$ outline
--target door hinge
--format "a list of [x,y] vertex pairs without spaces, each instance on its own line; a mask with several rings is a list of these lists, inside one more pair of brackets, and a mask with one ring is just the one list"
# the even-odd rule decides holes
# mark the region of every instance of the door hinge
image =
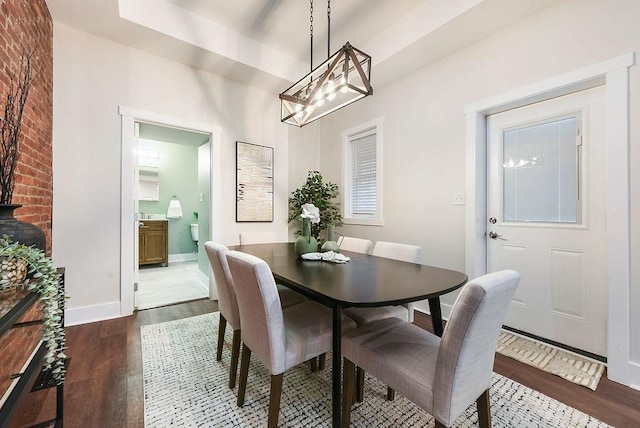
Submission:
[[134,292],[137,292],[138,290],[138,283],[134,283]]

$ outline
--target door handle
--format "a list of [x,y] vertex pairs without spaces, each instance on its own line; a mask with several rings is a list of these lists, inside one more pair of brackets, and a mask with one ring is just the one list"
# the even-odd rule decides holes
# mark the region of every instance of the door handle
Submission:
[[490,231],[489,234],[488,234],[491,239],[495,239],[506,240],[506,239],[502,237],[503,236],[496,233],[497,232]]

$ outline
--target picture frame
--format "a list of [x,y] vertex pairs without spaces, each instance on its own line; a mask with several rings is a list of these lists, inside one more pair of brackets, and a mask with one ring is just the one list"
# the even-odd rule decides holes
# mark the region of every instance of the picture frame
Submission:
[[240,141],[236,141],[236,222],[273,222],[273,195],[274,183],[273,178],[274,148]]

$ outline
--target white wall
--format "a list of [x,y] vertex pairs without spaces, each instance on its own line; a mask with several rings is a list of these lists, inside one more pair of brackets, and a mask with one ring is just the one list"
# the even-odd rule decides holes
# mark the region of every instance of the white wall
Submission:
[[221,234],[213,239],[229,245],[238,243],[238,232],[247,228],[247,224],[235,223],[235,141],[239,140],[275,147],[275,222],[249,226],[275,231],[284,241],[287,237],[288,151],[288,128],[279,122],[279,101],[276,95],[263,92],[103,39],[57,24],[54,28],[54,119],[53,152],[54,183],[52,256],[56,265],[66,267],[66,291],[71,298],[67,303],[67,320],[69,324],[120,316],[120,250],[121,128],[119,106],[219,127],[222,131],[220,153],[221,211],[213,214]]
[[[372,71],[374,95],[308,126],[303,138],[293,134],[289,144],[305,146],[312,137],[311,146],[319,151],[319,166],[326,179],[341,183],[340,132],[379,117],[385,119],[383,195],[385,227],[343,226],[339,232],[371,239],[400,241],[420,245],[423,249],[423,263],[464,270],[464,207],[452,206],[452,194],[465,191],[465,105],[627,53],[640,50],[640,3],[636,0],[572,0],[559,3],[519,23],[455,53],[390,86],[376,89],[374,64]],[[630,296],[631,361],[640,362],[640,233],[638,221],[631,221],[632,284]],[[640,126],[640,68],[635,66],[630,69],[630,91],[631,127],[630,164],[637,165],[640,160],[639,140]],[[631,168],[631,219],[638,219],[640,214],[640,170]],[[292,146],[290,177],[302,175],[298,166],[306,164],[304,149]],[[447,296],[443,302],[451,304],[454,296]]]

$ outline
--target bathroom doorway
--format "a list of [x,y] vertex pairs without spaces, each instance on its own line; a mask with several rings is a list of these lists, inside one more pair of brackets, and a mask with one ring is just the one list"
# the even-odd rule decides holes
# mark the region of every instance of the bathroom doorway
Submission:
[[[202,245],[217,234],[212,230],[213,219],[217,214],[212,207],[218,207],[219,190],[219,148],[220,130],[212,126],[120,107],[122,118],[122,199],[121,282],[121,314],[126,315],[132,313],[137,305],[135,287],[140,291],[149,283],[158,285],[156,292],[150,293],[161,296],[163,300],[152,298],[142,302],[139,309],[161,306],[201,298],[217,298],[211,285],[209,264]],[[141,255],[139,246],[140,222],[167,222],[166,238],[167,260],[160,258],[156,265],[153,258],[147,264],[139,265]],[[156,157],[158,168],[138,165],[138,153],[142,146],[150,158]],[[179,201],[182,215],[168,216],[169,201]],[[176,166],[173,176],[189,176],[190,183],[177,183],[172,180],[171,165],[172,161]],[[144,201],[139,200],[139,179],[142,175],[145,179]],[[197,242],[191,236],[192,225],[196,225]],[[184,288],[193,285],[191,292]],[[191,163],[185,163],[188,157]]]
[[[210,216],[208,195],[210,187],[210,134],[175,128],[153,123],[136,122],[138,132],[137,169],[138,183],[139,225],[138,253],[139,267],[135,305],[140,310],[208,297],[208,263],[199,266],[200,220],[205,229]],[[203,236],[208,236],[207,230],[203,231]]]

